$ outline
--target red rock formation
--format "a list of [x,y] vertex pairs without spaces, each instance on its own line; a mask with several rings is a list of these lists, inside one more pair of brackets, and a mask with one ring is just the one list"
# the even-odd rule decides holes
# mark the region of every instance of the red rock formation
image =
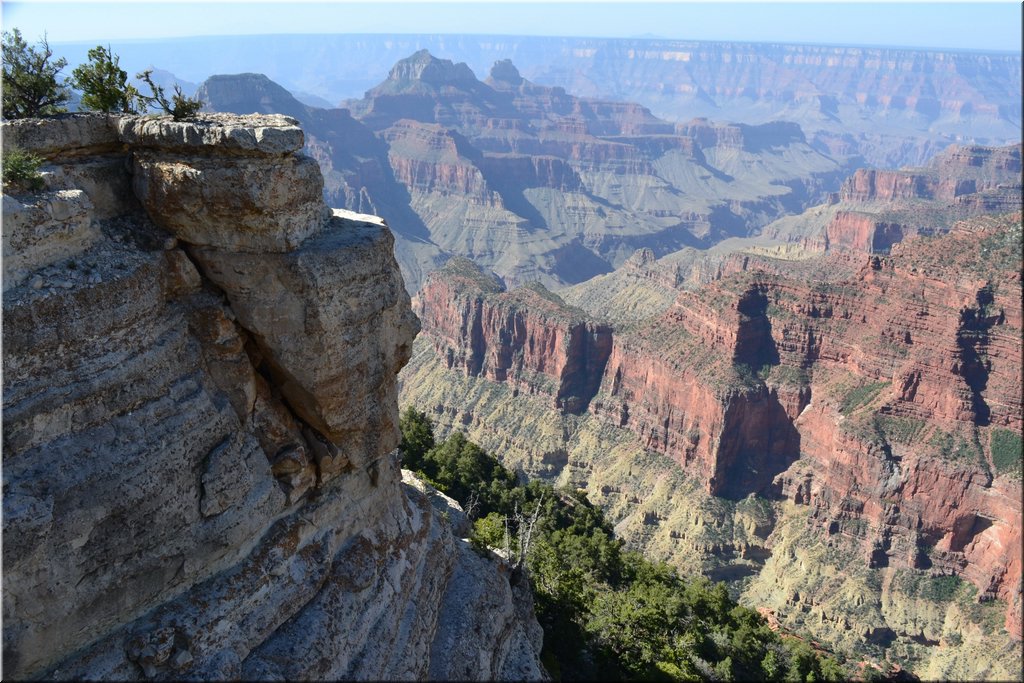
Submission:
[[478,203],[492,204],[498,201],[489,189],[480,170],[463,154],[465,145],[460,145],[460,136],[437,125],[403,120],[387,130],[382,137],[391,145],[388,157],[396,179],[410,188],[423,192],[434,192],[466,196]]
[[575,413],[585,409],[596,390],[611,348],[611,330],[608,326],[587,320],[581,311],[570,308],[540,285],[527,286],[512,293],[504,292],[498,280],[484,277],[470,261],[456,258],[430,276],[414,307],[420,317],[434,332],[431,336],[436,351],[449,368],[461,368],[470,376],[483,376],[496,382],[508,382],[524,393],[549,395],[558,409]]
[[819,236],[804,240],[805,246],[816,251],[845,250],[870,253],[890,247],[892,243],[901,241],[903,229],[899,224],[882,222],[871,214],[848,211],[838,211]]
[[916,199],[934,199],[951,202],[961,197],[1009,186],[1020,187],[1021,160],[1021,145],[996,148],[979,146],[959,146],[953,145],[937,155],[927,168],[892,170],[860,169],[842,185],[839,200],[849,202],[894,201]]
[[913,239],[893,247],[891,256],[860,256],[860,266],[848,278],[850,256],[839,254],[786,275],[755,270],[756,257],[729,258],[719,266],[720,278],[695,292],[683,292],[662,317],[617,333],[583,320],[537,290],[508,293],[470,269],[431,278],[418,304],[424,331],[449,365],[564,402],[567,369],[602,373],[599,384],[589,384],[580,404],[599,417],[636,434],[645,447],[668,455],[712,494],[730,497],[775,492],[815,508],[814,517],[832,534],[852,519],[867,522],[864,559],[874,566],[893,564],[958,574],[977,586],[981,595],[1008,600],[1007,628],[1020,638],[1021,484],[994,457],[988,443],[995,429],[1021,434],[1021,337],[1020,214],[1002,219],[976,219],[937,239]]
[[923,198],[929,199],[934,197],[934,181],[923,174],[894,170],[858,169],[853,176],[844,183],[840,193],[840,200],[847,202],[888,201]]

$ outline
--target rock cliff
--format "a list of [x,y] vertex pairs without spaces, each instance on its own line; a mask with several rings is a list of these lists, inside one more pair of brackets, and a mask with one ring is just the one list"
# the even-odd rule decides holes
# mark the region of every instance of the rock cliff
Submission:
[[840,191],[840,201],[861,202],[907,199],[934,199],[953,201],[965,195],[983,192],[1014,184],[1019,185],[1021,169],[1021,145],[996,148],[977,146],[961,146],[953,145],[932,159],[927,167],[918,169],[896,170],[861,169],[844,183]]
[[433,276],[416,303],[416,310],[434,333],[430,336],[436,351],[449,369],[457,368],[471,375],[511,384],[515,391],[552,398],[554,408],[568,412],[579,412],[585,409],[593,396],[612,347],[611,327],[587,319],[583,311],[570,309],[555,295],[536,283],[510,293],[495,279],[487,278],[467,259],[451,259],[438,276]]
[[799,243],[810,251],[821,252],[845,250],[863,253],[886,253],[895,244],[912,235],[933,235],[948,231],[956,221],[979,215],[1009,212],[1020,208],[1022,199],[1021,174],[1021,146],[1017,144],[1003,147],[988,147],[976,145],[952,145],[935,156],[927,166],[894,170],[860,168],[844,181],[840,189],[827,204],[805,213],[803,220],[783,219],[764,228],[763,236]]
[[399,471],[396,372],[407,362],[418,326],[394,258],[392,234],[379,218],[326,208],[318,163],[298,153],[305,139],[295,120],[282,116],[205,115],[195,122],[172,122],[168,117],[71,116],[3,123],[3,143],[45,156],[43,192],[4,197],[3,664],[8,677],[51,679],[412,679],[541,679],[540,636],[527,586],[513,581],[497,560],[474,553],[449,522],[461,514],[456,505]]
[[429,241],[429,234],[421,219],[409,206],[409,191],[396,177],[389,160],[388,145],[344,109],[323,109],[305,105],[264,75],[249,73],[209,77],[198,89],[197,95],[211,111],[241,114],[258,113],[290,115],[299,121],[306,136],[303,152],[318,161],[323,177],[323,196],[329,206],[386,217],[396,238],[396,257],[412,292],[423,275],[422,270],[432,270],[441,260],[441,250]]
[[318,161],[326,179],[325,196],[332,205],[383,215],[396,229],[396,253],[410,292],[418,291],[426,275],[451,255],[466,256],[495,270],[512,284],[538,280],[551,287],[578,282],[616,267],[639,246],[662,255],[687,245],[707,245],[731,236],[745,235],[782,214],[797,211],[837,190],[845,171],[839,163],[813,150],[796,124],[724,125],[702,119],[679,125],[659,119],[637,104],[575,97],[564,90],[526,81],[508,59],[497,62],[487,80],[478,80],[467,67],[420,51],[394,65],[388,78],[343,109],[320,110],[300,104],[278,85],[255,73],[211,77],[198,91],[212,111],[282,113],[298,117],[308,133],[306,151]]
[[[560,301],[530,304],[534,295],[520,294],[518,317],[496,316],[516,294],[472,287],[475,280],[441,269],[418,296],[424,342],[403,379],[403,400],[433,412],[442,423],[456,424],[486,444],[506,451],[528,472],[585,487],[620,519],[619,531],[639,545],[689,567],[688,552],[729,557],[719,576],[734,579],[764,572],[751,595],[779,612],[786,623],[809,627],[800,615],[805,608],[821,615],[813,634],[853,648],[872,644],[912,665],[938,656],[899,648],[937,647],[943,627],[914,625],[913,609],[905,608],[905,576],[960,577],[971,584],[979,602],[999,601],[1001,621],[985,642],[1002,649],[1021,637],[1020,519],[1021,349],[1020,213],[962,222],[944,237],[916,237],[893,247],[889,256],[839,254],[793,263],[746,257],[741,264],[725,261],[717,279],[692,291],[682,291],[666,311],[650,319],[603,326],[611,340],[607,355],[560,359],[574,348],[564,331],[589,319]],[[813,576],[796,556],[830,539],[829,548],[843,546],[843,562],[898,583],[864,589],[868,600],[883,598],[902,607],[870,618],[841,603],[822,604],[821,585],[795,585],[786,575]],[[517,388],[526,382],[550,406],[558,383],[529,382],[537,367],[580,367],[597,357],[581,417],[539,418]],[[506,376],[485,371],[470,359],[489,358],[515,337],[514,325],[493,329],[477,321],[547,321],[547,334],[534,328],[530,339],[562,338],[546,359],[530,359],[528,346]],[[760,498],[777,513],[745,513],[709,542],[704,526],[726,524],[679,507],[702,508],[715,499],[740,502]],[[666,455],[704,493],[697,495],[683,483],[669,485],[664,465],[643,485],[636,479],[650,453]],[[777,520],[801,516],[815,532],[797,532]],[[511,392],[487,388],[477,377],[514,387]],[[461,409],[450,403],[455,393],[471,397]],[[844,636],[852,623],[865,630]]]

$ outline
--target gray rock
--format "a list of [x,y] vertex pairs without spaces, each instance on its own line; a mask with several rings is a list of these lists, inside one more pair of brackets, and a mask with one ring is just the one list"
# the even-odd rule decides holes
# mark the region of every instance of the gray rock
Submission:
[[62,190],[39,194],[35,200],[26,204],[7,194],[3,194],[3,287],[5,292],[23,282],[33,272],[52,264],[80,254],[99,241],[100,235],[93,222],[92,203],[82,190]]
[[109,153],[119,150],[121,145],[115,123],[116,117],[103,114],[65,114],[56,116],[36,119],[18,119],[4,122],[2,141],[4,152],[14,148],[34,153],[51,160],[60,159],[72,159]]
[[[394,259],[391,234],[380,219],[342,212],[324,220],[319,173],[292,153],[302,145],[302,132],[285,117],[214,117],[203,123],[124,117],[118,133],[138,160],[132,185],[89,150],[114,157],[105,117],[74,117],[36,130],[24,122],[2,128],[63,160],[51,183],[87,181],[88,193],[72,188],[43,193],[48,200],[28,206],[4,196],[4,275],[33,287],[13,287],[4,295],[4,526],[3,627],[5,673],[14,678],[91,679],[416,678],[462,676],[505,679],[542,678],[536,620],[498,561],[479,556],[458,539],[468,524],[452,500],[402,483],[393,450],[398,441],[396,372],[407,362],[417,326]],[[134,186],[156,226],[173,228],[175,239],[127,211],[136,198],[117,195]],[[92,197],[102,197],[104,219],[117,215],[113,238],[98,229]],[[58,262],[73,256],[93,272],[69,274]],[[84,138],[61,145],[53,136],[79,134]],[[76,288],[68,275],[93,285]]]
[[117,119],[116,123],[119,139],[135,148],[153,148],[191,154],[212,148],[220,155],[242,154],[279,156],[291,154],[300,150],[304,143],[304,134],[296,119],[281,115],[244,115],[209,113],[202,113],[193,121],[173,121],[170,116],[125,116]]

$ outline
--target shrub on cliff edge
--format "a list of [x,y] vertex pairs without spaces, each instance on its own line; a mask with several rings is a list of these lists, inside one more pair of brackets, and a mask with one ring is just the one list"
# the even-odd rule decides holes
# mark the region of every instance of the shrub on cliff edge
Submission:
[[15,28],[11,32],[4,31],[2,35],[3,84],[2,103],[2,116],[7,119],[14,119],[50,115],[67,111],[63,106],[70,96],[69,89],[57,80],[58,74],[68,63],[62,58],[51,61],[52,53],[45,36],[40,41],[38,50],[29,46],[23,39],[19,30]]
[[146,96],[140,95],[140,100],[146,105],[156,105],[166,113],[171,114],[173,120],[178,121],[194,117],[199,112],[203,105],[201,100],[185,96],[179,85],[175,85],[171,101],[166,98],[163,87],[155,84],[152,79],[152,69],[136,74],[136,77],[144,82],[151,88],[152,96]]

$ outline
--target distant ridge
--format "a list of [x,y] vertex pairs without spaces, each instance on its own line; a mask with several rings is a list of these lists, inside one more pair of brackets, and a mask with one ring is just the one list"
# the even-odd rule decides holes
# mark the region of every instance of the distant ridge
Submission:
[[[154,64],[188,81],[199,82],[216,73],[260,72],[293,92],[307,93],[332,103],[360,96],[380,82],[396,62],[420,50],[465,65],[479,77],[497,60],[512,59],[524,77],[538,84],[563,87],[571,94],[640,103],[662,118],[681,122],[697,116],[754,124],[786,119],[800,124],[814,147],[833,156],[862,156],[870,165],[893,168],[923,162],[953,142],[1003,146],[1020,140],[1022,60],[1019,52],[653,39],[565,38],[471,35],[308,35],[202,37],[117,43],[122,65],[130,72]],[[55,45],[70,63],[81,63],[90,44]]]

